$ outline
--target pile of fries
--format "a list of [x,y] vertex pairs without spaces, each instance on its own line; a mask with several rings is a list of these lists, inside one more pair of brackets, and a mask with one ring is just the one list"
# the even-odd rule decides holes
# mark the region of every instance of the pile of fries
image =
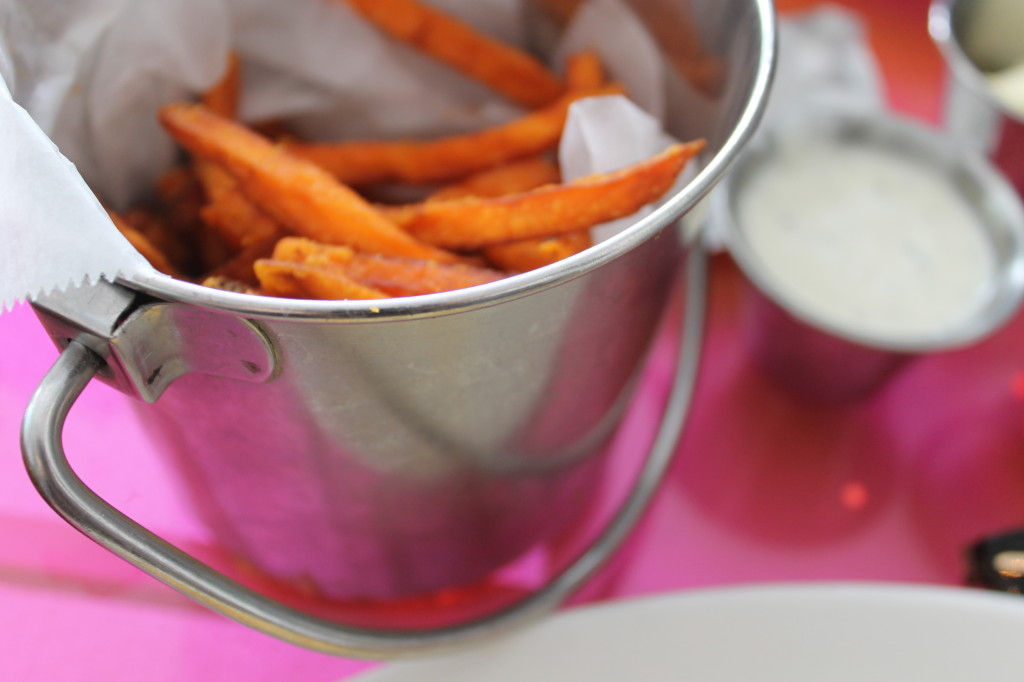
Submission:
[[[480,82],[527,111],[520,118],[476,132],[430,140],[352,140],[329,143],[302,142],[273,126],[249,127],[237,121],[242,72],[233,56],[224,77],[196,103],[171,104],[160,111],[162,125],[190,156],[189,161],[164,173],[151,202],[111,216],[117,226],[156,269],[173,276],[231,290],[278,297],[329,299],[372,299],[425,294],[477,285],[552,263],[591,246],[590,227],[629,215],[666,194],[690,159],[704,148],[703,140],[674,145],[654,157],[612,173],[592,175],[564,184],[553,158],[572,102],[590,96],[624,94],[621,85],[607,81],[603,66],[593,51],[571,55],[561,78],[527,53],[484,36],[466,24],[415,0],[336,0],[346,3],[380,31]],[[422,187],[424,200],[409,205],[374,203],[374,189],[385,183]]]

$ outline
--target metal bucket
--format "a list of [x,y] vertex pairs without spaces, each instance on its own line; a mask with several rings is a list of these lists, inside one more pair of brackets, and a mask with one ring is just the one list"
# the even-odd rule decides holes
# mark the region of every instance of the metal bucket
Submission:
[[[774,52],[774,20],[768,0],[687,0],[654,3],[638,0],[632,3],[672,62],[683,67],[670,77],[669,131],[682,139],[705,137],[709,143],[696,178],[657,210],[616,236],[558,264],[473,289],[402,299],[327,302],[260,298],[205,288],[151,274],[69,292],[35,302],[36,311],[64,352],[30,404],[22,433],[26,462],[37,488],[58,513],[98,542],[177,589],[248,625],[303,646],[345,655],[389,657],[471,640],[552,608],[581,584],[622,540],[645,506],[674,448],[685,414],[696,365],[704,291],[702,251],[679,221],[716,184],[754,130],[769,84]],[[346,597],[386,597],[419,594],[481,578],[575,521],[586,509],[604,469],[607,446],[620,424],[680,267],[691,262],[684,356],[669,405],[645,468],[621,510],[589,549],[545,588],[507,609],[477,621],[418,631],[373,631],[325,620],[291,609],[226,578],[141,528],[91,493],[69,468],[59,440],[64,418],[80,391],[95,374],[147,402],[137,411],[189,483],[196,503],[224,545],[277,578],[312,581],[324,594]],[[694,46],[681,40],[696,33],[719,66],[716,81],[695,86],[685,66]]]
[[[986,79],[985,72],[1003,69],[1024,61],[1024,47],[1018,37],[1024,25],[1013,27],[1012,20],[1024,20],[1024,14],[1016,0],[935,0],[930,7],[928,21],[929,33],[945,59],[948,76],[943,124],[958,144],[981,153],[998,167],[1020,194],[1024,194],[1024,115],[1011,110],[997,95]],[[1000,21],[1004,24],[1002,34],[997,41],[988,41],[972,35],[980,25],[989,26]]]

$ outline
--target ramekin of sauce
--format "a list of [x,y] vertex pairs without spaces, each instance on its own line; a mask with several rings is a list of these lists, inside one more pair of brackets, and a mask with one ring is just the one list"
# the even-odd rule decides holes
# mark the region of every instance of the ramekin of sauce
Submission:
[[1018,0],[932,0],[928,15],[928,29],[947,66],[944,119],[944,126],[959,144],[976,150],[994,163],[1020,193],[1024,196],[1024,39],[1024,4]]
[[957,148],[940,134],[911,121],[885,115],[870,117],[830,113],[804,120],[800,126],[764,135],[747,153],[715,195],[714,217],[724,223],[730,252],[752,286],[749,310],[751,348],[759,366],[791,392],[813,401],[847,401],[871,395],[915,355],[971,345],[995,331],[1018,310],[1024,293],[1024,210],[1016,193],[999,173],[979,156]]

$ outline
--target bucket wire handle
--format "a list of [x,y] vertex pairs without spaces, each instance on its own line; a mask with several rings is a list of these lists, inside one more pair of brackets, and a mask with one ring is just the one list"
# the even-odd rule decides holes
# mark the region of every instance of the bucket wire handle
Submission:
[[626,538],[644,512],[666,472],[688,416],[698,368],[706,305],[707,256],[698,238],[689,251],[686,276],[686,304],[678,358],[671,389],[659,427],[633,489],[601,533],[572,563],[543,587],[501,610],[461,624],[411,630],[383,630],[349,626],[308,614],[257,593],[190,556],[122,514],[88,488],[70,466],[62,444],[62,429],[70,409],[92,377],[105,365],[100,356],[77,341],[69,344],[43,379],[28,405],[22,428],[22,448],[26,467],[38,492],[61,517],[90,538],[152,576],[214,610],[252,628],[294,644],[322,652],[350,657],[380,659],[406,657],[458,646],[494,636],[555,609],[601,567]]

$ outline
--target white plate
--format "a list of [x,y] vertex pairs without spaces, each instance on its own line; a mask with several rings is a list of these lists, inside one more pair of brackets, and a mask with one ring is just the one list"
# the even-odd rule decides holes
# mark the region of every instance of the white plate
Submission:
[[386,665],[358,678],[359,682],[519,682],[541,680],[564,682],[617,682],[649,680],[690,680],[702,682],[828,682],[896,680],[938,682],[1024,679],[1024,597],[963,588],[872,584],[804,584],[711,589],[581,608],[559,614],[505,639],[455,655]]

